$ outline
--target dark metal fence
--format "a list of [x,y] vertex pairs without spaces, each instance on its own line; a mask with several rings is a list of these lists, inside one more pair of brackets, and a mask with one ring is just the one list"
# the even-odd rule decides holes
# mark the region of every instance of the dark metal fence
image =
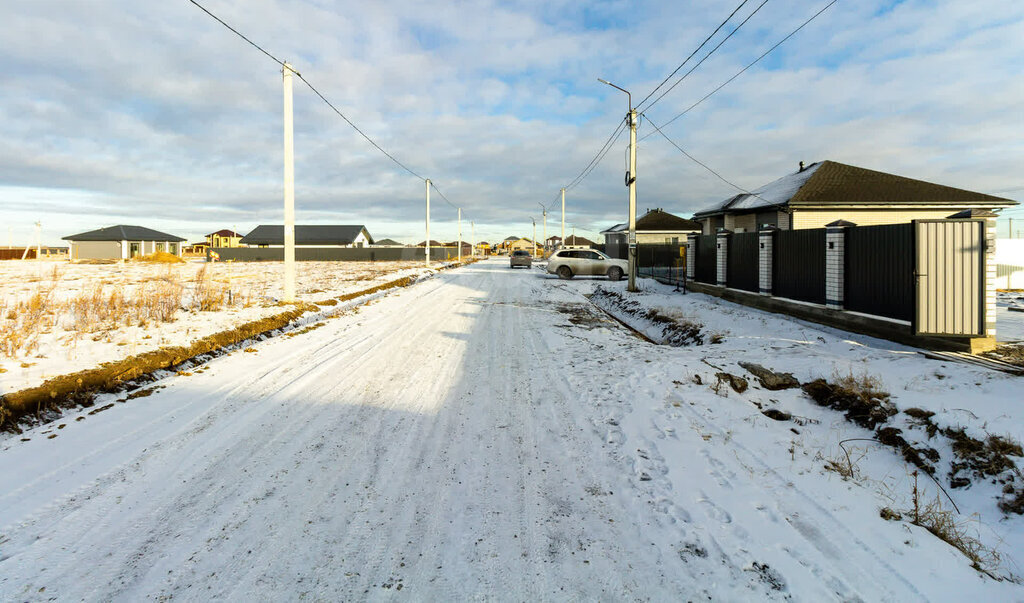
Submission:
[[846,228],[844,254],[844,307],[849,310],[903,320],[912,320],[914,316],[914,232],[912,223]]
[[[326,248],[295,247],[295,261],[406,261],[423,260],[425,256],[424,247],[400,247]],[[249,248],[216,248],[209,250],[218,253],[220,261],[252,262],[257,261],[284,261],[284,247]],[[431,247],[431,260],[455,259],[458,255],[458,247]],[[463,258],[469,257],[469,251],[464,251]]]
[[759,258],[758,233],[753,231],[748,233],[736,233],[730,236],[727,251],[727,287],[754,292],[759,291]]
[[674,284],[685,282],[685,244],[638,244],[637,249],[637,274],[642,277],[650,277]]
[[717,237],[714,233],[709,235],[700,235],[697,240],[696,250],[695,269],[695,280],[704,283],[715,284],[717,280]]
[[775,232],[773,248],[774,253],[772,287],[774,296],[821,304],[825,304],[825,279],[826,229],[807,229],[805,230],[781,230]]

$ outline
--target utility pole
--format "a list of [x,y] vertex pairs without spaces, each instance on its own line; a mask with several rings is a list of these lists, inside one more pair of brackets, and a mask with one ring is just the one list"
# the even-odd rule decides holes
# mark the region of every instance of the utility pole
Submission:
[[292,76],[295,72],[286,61],[282,68],[283,80],[284,108],[284,234],[283,238],[285,279],[284,288],[284,302],[291,302],[295,301],[295,221],[294,198],[294,147],[293,124],[293,91]]
[[600,82],[617,89],[627,94],[628,111],[627,118],[630,130],[629,161],[629,170],[626,175],[626,183],[629,191],[628,198],[629,202],[628,213],[628,283],[627,290],[632,293],[637,291],[635,283],[636,263],[636,193],[635,189],[636,173],[636,139],[637,113],[632,105],[629,91],[599,77]]
[[564,186],[561,190],[561,226],[560,245],[564,246],[565,236],[565,189]]
[[461,263],[462,259],[462,242],[461,219],[461,208],[458,208],[458,262]]
[[471,220],[471,257],[475,257],[476,253],[476,247],[477,245],[475,237],[475,223]]
[[37,221],[35,224],[36,228],[37,255],[37,260],[42,260],[41,251],[41,222]]
[[430,187],[431,183],[430,179],[425,179],[426,201],[426,229],[425,252],[425,263],[426,267],[430,267]]
[[546,229],[546,216],[547,214],[546,207],[542,204],[538,202],[538,205],[541,205],[542,209],[543,219],[543,237],[544,239],[542,249],[546,253],[547,242]]
[[533,224],[533,256],[536,257],[537,248],[536,237],[536,223],[535,219],[531,216],[531,220]]
[[627,182],[629,189],[629,196],[628,223],[629,227],[628,244],[628,268],[629,272],[627,291],[636,292],[635,276],[637,268],[636,211],[636,143],[637,115],[636,110],[631,107],[628,115],[630,131],[629,160],[629,174],[627,174]]

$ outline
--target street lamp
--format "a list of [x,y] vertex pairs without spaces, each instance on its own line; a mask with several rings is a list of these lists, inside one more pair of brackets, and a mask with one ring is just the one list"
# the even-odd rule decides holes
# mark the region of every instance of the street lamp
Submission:
[[629,190],[628,229],[628,283],[627,290],[631,292],[637,291],[635,283],[636,263],[636,193],[635,189],[636,175],[636,112],[631,103],[631,94],[627,90],[598,77],[598,81],[617,89],[627,94],[628,110],[627,117],[630,129],[629,162],[629,170],[626,176],[626,184]]
[[531,221],[533,225],[533,257],[536,257],[537,246],[536,241],[536,223],[535,219],[531,216]]

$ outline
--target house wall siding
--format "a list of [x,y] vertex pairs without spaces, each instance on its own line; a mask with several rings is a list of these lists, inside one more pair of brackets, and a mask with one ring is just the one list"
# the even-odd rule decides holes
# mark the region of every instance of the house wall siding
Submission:
[[924,209],[918,210],[896,210],[874,209],[866,210],[850,209],[828,210],[808,210],[796,209],[793,213],[793,229],[801,229],[822,228],[826,225],[838,220],[847,220],[859,226],[864,226],[903,223],[909,222],[915,219],[943,219],[956,212],[956,208],[948,209],[928,210]]
[[120,244],[115,241],[73,241],[71,244],[71,259],[122,259],[122,254]]

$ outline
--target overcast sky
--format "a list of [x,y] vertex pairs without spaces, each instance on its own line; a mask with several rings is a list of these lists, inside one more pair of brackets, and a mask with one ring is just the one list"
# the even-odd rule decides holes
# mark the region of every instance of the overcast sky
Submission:
[[[638,103],[715,29],[740,0],[566,2],[561,0],[468,2],[284,0],[200,0],[202,4],[276,56],[289,61],[351,120],[412,170],[433,180],[450,200],[463,208],[465,239],[474,220],[478,239],[532,234],[531,216],[541,225],[541,204],[551,204],[547,235],[558,234],[558,191],[584,169],[627,111],[626,95],[597,81],[599,76],[630,90]],[[43,221],[44,241],[113,224],[138,224],[196,240],[217,229],[283,222],[281,68],[186,0],[33,1],[6,4],[0,47],[0,226],[0,244],[25,242],[36,220]],[[884,1],[841,0],[754,67],[664,130],[679,146],[741,188],[754,188],[795,170],[798,163],[827,159],[1020,200],[1024,192],[1024,3],[995,0]],[[424,185],[367,143],[302,83],[295,82],[296,213],[298,223],[362,223],[377,237],[413,242],[423,239]],[[710,58],[646,113],[659,126],[717,87],[827,4],[829,0],[770,0]],[[655,134],[639,144],[638,206],[686,215],[737,192]],[[628,137],[622,136],[595,171],[566,195],[567,226],[588,237],[626,217],[627,192],[623,182]],[[455,239],[455,211],[433,194],[431,238]],[[748,1],[705,52],[762,4]],[[644,120],[640,137],[654,131]]]

